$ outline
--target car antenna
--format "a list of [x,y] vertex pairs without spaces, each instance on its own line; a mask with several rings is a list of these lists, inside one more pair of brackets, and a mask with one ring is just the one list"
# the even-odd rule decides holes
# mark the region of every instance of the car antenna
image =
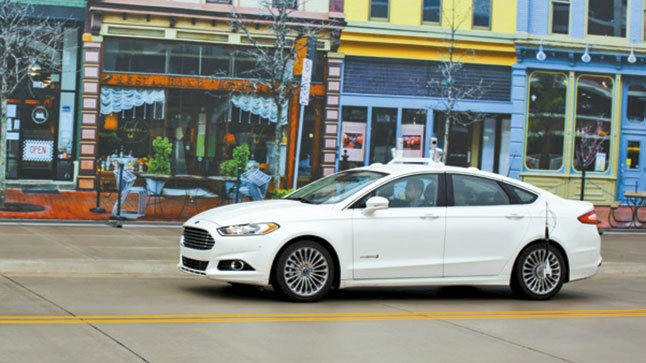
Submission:
[[547,200],[545,203],[546,204],[545,225],[545,233],[544,237],[545,243],[545,277],[550,276],[551,274],[551,270],[549,260],[549,242],[550,238],[549,233],[549,205]]

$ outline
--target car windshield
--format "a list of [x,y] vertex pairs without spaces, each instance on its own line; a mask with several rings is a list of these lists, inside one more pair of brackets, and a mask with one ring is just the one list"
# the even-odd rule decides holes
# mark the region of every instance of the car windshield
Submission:
[[388,174],[369,171],[346,171],[329,176],[307,185],[285,197],[286,199],[297,200],[305,203],[318,204],[330,204],[337,203],[347,198],[355,193],[365,186],[383,177]]

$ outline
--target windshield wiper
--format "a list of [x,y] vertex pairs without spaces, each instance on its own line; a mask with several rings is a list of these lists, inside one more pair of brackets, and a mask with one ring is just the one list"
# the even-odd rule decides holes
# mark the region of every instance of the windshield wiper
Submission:
[[291,200],[295,200],[299,201],[303,203],[311,204],[315,204],[313,202],[305,197],[295,197],[290,198],[285,198]]

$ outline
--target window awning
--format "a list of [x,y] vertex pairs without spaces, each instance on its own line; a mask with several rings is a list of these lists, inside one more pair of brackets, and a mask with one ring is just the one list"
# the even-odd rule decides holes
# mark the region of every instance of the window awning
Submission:
[[[158,89],[148,89],[122,88],[105,86],[101,88],[101,115],[107,115],[133,109],[135,107],[139,107],[145,104],[157,107],[158,103],[161,110],[161,115],[164,115],[165,100],[165,91]],[[153,114],[157,115],[157,109]]]
[[[234,94],[231,99],[231,103],[242,110],[259,116],[267,119],[275,123],[277,119],[277,109],[276,105],[272,99],[255,95]],[[281,124],[283,125],[287,124],[287,112],[288,114],[287,102],[285,102],[283,106],[283,114],[281,118]]]

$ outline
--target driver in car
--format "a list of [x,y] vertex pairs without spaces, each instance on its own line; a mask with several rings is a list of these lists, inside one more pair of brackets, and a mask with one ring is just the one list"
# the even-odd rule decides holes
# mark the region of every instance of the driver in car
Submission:
[[416,206],[420,201],[420,197],[422,196],[424,188],[424,182],[419,179],[409,179],[406,183],[404,196],[407,203],[409,203],[409,206]]

